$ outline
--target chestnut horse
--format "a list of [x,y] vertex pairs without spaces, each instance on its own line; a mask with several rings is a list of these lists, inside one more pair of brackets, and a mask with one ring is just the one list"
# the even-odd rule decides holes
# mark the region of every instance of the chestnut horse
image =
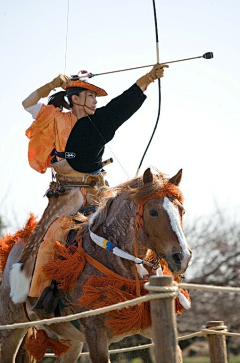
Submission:
[[[137,255],[138,259],[144,260],[149,250],[153,251],[155,256],[158,256],[158,262],[162,257],[167,262],[169,270],[174,274],[183,274],[186,270],[191,259],[191,252],[183,232],[182,219],[184,212],[182,194],[178,188],[182,175],[181,169],[173,178],[168,178],[163,173],[153,174],[148,168],[142,177],[138,177],[117,187],[115,196],[109,198],[101,204],[92,221],[91,229],[85,230],[82,236],[82,247],[89,258],[93,259],[117,275],[126,280],[132,281],[137,279],[136,266],[133,260],[124,259],[116,255],[113,248],[108,249],[100,246],[93,242],[93,235],[103,237],[105,241],[111,241],[110,246],[114,245],[119,249],[130,255]],[[152,332],[150,327],[144,330],[131,329],[125,333],[114,334],[108,323],[109,315],[103,314],[82,319],[74,324],[66,322],[44,326],[46,330],[51,331],[62,339],[69,339],[71,343],[71,349],[56,359],[58,363],[68,362],[75,363],[81,354],[83,342],[87,343],[92,363],[105,363],[109,362],[108,346],[111,342],[120,340],[124,336],[138,333],[150,337]],[[0,300],[0,324],[12,324],[26,321],[26,315],[23,310],[23,304],[13,304],[9,295],[10,291],[9,278],[12,264],[17,261],[23,247],[23,241],[15,244],[12,248],[7,261],[3,276]],[[87,305],[81,306],[79,299],[83,294],[84,287],[93,277],[97,280],[107,276],[102,272],[87,259],[85,266],[75,285],[74,291],[66,291],[60,290],[63,307],[58,314],[65,315],[88,310]],[[1,363],[23,362],[17,355],[21,342],[28,329],[20,328],[13,330],[2,330]],[[32,297],[26,301],[26,309],[31,320],[42,319],[42,315],[32,311],[31,307],[34,302]],[[136,217],[140,222],[136,233]],[[111,287],[107,286],[111,296]],[[129,314],[130,309],[125,309]],[[152,270],[150,274],[156,273]]]

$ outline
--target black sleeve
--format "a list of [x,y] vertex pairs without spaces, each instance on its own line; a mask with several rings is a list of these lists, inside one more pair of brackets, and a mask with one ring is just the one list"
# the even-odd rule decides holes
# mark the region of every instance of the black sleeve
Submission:
[[109,142],[113,137],[116,130],[138,110],[146,99],[146,95],[142,91],[135,83],[134,85],[124,92],[119,96],[111,100],[107,105],[96,110],[96,114],[90,117],[92,121],[101,134],[105,141],[105,143]]

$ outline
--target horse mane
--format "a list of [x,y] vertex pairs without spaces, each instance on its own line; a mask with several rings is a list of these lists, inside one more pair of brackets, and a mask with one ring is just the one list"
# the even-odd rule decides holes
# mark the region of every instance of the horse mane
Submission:
[[[138,204],[148,199],[158,191],[163,188],[168,181],[169,177],[159,171],[158,174],[153,174],[153,181],[149,183],[143,184],[143,177],[136,177],[115,187],[111,189],[112,193],[103,194],[103,197],[100,202],[99,208],[95,214],[94,219],[92,226],[93,232],[97,230],[101,224],[105,221],[111,205],[114,199],[119,198],[126,199],[130,199]],[[82,235],[87,231],[89,223],[87,222],[86,224],[82,225],[82,229],[81,233]],[[114,196],[111,195],[114,193]]]
[[148,199],[158,191],[163,188],[166,183],[168,182],[169,178],[167,175],[160,172],[157,173],[159,174],[152,174],[153,176],[153,181],[149,183],[144,184],[143,182],[143,178],[141,177],[137,177],[129,181],[122,184],[117,187],[118,193],[121,193],[125,191],[128,193],[128,197],[135,201],[138,204]]
[[[104,199],[100,201],[99,207],[95,213],[94,223],[93,221],[92,228],[94,233],[97,229],[106,219],[108,212],[113,200],[115,199],[115,196],[109,196],[106,198],[102,198]],[[89,217],[83,221],[82,222],[80,226],[80,231],[78,222],[81,221],[81,215],[79,212],[74,218],[74,219],[77,223],[75,224],[74,228],[78,230],[78,236],[84,236],[88,231],[90,219],[92,217]]]

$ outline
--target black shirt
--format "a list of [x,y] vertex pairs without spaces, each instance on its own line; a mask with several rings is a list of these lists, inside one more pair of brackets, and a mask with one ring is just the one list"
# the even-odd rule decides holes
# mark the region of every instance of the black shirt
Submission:
[[135,84],[119,96],[113,99],[105,106],[97,109],[94,115],[84,117],[78,120],[74,126],[67,141],[66,152],[72,152],[76,154],[74,158],[66,160],[74,170],[81,172],[93,172],[101,168],[102,158],[104,151],[104,145],[110,141],[114,137],[115,131],[139,109],[146,98],[146,96],[138,86]]

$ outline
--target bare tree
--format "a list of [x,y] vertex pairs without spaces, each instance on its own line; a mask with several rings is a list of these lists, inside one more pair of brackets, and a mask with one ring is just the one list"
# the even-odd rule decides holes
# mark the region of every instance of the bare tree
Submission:
[[4,231],[7,227],[7,226],[4,222],[2,216],[0,216],[0,237],[3,235]]
[[[192,275],[188,277],[187,282],[238,287],[240,279],[240,224],[235,220],[231,220],[228,215],[223,213],[218,210],[214,215],[208,218],[205,217],[191,223],[186,229],[186,234],[189,241],[194,252],[193,264],[191,269]],[[192,306],[188,311],[178,318],[180,332],[198,331],[208,320],[223,320],[230,330],[235,331],[240,331],[240,323],[238,313],[240,305],[240,295],[235,294],[195,291],[190,291]],[[240,344],[239,340],[231,339],[229,346],[233,345],[237,347],[234,351],[240,354]]]

